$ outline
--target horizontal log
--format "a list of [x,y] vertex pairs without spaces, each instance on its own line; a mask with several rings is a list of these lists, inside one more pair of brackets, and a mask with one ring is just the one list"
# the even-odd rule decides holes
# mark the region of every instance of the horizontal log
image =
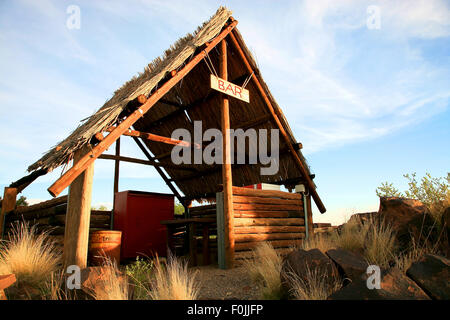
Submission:
[[215,204],[211,204],[211,205],[198,206],[189,208],[190,213],[191,212],[206,211],[212,210],[216,210],[216,206]]
[[[287,248],[294,247],[298,247],[302,244],[302,239],[298,239],[300,240],[273,240],[265,241],[265,242],[269,243],[275,248],[280,248],[282,247]],[[236,243],[235,246],[235,251],[240,251],[251,250],[255,248],[263,242],[260,241],[257,241],[253,242],[248,242]]]
[[243,226],[296,226],[294,225],[300,226],[304,225],[304,218],[234,218],[234,227]]
[[235,234],[235,241],[236,243],[243,242],[264,241],[271,240],[281,240],[300,239],[304,239],[306,234],[302,233],[273,233],[259,234],[255,234],[251,233],[253,234]]
[[275,204],[282,205],[289,205],[302,206],[303,201],[299,199],[292,200],[290,199],[271,198],[263,197],[242,196],[236,195],[237,196],[233,196],[233,203],[256,204],[266,204],[277,205]]
[[235,234],[249,234],[256,233],[254,234],[269,233],[284,233],[282,232],[291,233],[304,233],[306,230],[304,226],[259,226],[241,227],[237,227],[235,226],[234,230]]
[[258,210],[262,210],[267,211],[271,210],[280,211],[295,211],[299,212],[304,208],[300,205],[282,205],[274,204],[276,205],[267,204],[263,204],[243,203],[233,203],[233,209],[236,210],[252,210],[250,211]]
[[[235,252],[234,259],[235,257],[235,260],[254,259],[255,257],[254,252],[253,250],[249,250],[247,251],[243,251]],[[275,250],[282,258],[294,250],[291,248],[276,248]]]
[[18,214],[22,214],[28,212],[44,209],[56,206],[62,204],[67,203],[67,199],[68,199],[67,195],[64,196],[56,198],[29,206],[23,206],[17,207],[14,211],[14,213]]
[[304,216],[302,212],[282,211],[248,211],[234,210],[234,217],[237,218],[291,218]]
[[6,217],[6,221],[9,222],[20,220],[28,221],[31,220],[44,218],[56,215],[65,213],[67,208],[67,203],[65,203],[53,207],[36,210],[17,214],[16,212],[7,215]]
[[233,187],[233,195],[240,196],[264,197],[269,198],[277,198],[284,199],[297,200],[301,200],[302,198],[300,194],[294,193],[289,193],[281,191],[271,190],[260,190],[247,188],[237,187]]

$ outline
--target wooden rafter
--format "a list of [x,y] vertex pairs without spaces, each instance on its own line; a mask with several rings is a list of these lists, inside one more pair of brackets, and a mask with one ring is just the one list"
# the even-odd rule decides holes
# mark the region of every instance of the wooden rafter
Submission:
[[[191,147],[191,144],[195,149],[200,149],[200,145],[196,143],[192,144],[189,142],[170,138],[150,133],[147,133],[129,129],[122,134],[126,136],[136,137],[140,137],[140,138],[156,142],[159,142],[173,145],[177,145],[185,147]],[[111,132],[115,130],[116,127],[110,127],[106,129],[107,132]]]
[[[292,145],[292,142],[282,124],[279,118],[274,109],[270,100],[261,84],[259,80],[259,75],[253,74],[252,80],[256,86],[257,89],[262,97],[280,132],[282,137],[285,141],[290,149],[293,156],[295,160],[295,162],[303,176],[305,177],[307,186],[320,212],[323,213],[327,210],[326,209],[319,196],[316,190],[315,186],[313,182],[309,177],[308,172],[298,154]],[[254,71],[241,47],[233,32],[231,32],[230,35],[231,41],[235,47],[241,57],[248,72],[252,74]]]
[[139,119],[149,110],[171,89],[182,79],[219,43],[229,34],[237,24],[237,19],[222,30],[218,36],[211,41],[210,45],[207,46],[193,58],[180,70],[171,78],[165,82],[162,86],[153,93],[143,105],[133,112],[124,120],[107,136],[87,154],[83,157],[47,189],[52,196],[57,196],[68,186],[91,164],[113,143]]
[[[160,175],[166,183],[170,189],[180,202],[180,203],[184,204],[184,199],[169,180],[166,175],[158,165],[155,165],[155,168]],[[149,161],[153,161],[155,160],[150,154],[146,148],[142,143],[137,137],[133,137],[134,140],[138,146],[144,154],[148,159]]]
[[105,154],[103,154],[98,157],[98,159],[102,159],[120,161],[141,164],[155,166],[163,167],[164,168],[168,168],[176,170],[197,171],[197,169],[193,167],[185,165],[178,165],[167,163],[160,163],[153,160],[149,160],[139,159],[128,157]]

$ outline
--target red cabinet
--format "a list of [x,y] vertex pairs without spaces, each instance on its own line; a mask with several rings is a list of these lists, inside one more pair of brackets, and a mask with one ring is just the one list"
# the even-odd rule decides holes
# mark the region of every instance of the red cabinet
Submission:
[[118,230],[122,231],[121,249],[121,260],[138,256],[145,256],[152,257],[156,253],[160,256],[166,256],[167,250],[167,240],[166,227],[160,224],[161,220],[174,219],[174,196],[170,194],[165,194],[135,191],[123,191],[115,194],[114,201],[114,230]]

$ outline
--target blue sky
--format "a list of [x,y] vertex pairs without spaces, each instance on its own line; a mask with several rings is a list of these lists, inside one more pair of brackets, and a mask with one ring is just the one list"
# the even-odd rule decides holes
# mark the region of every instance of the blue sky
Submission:
[[[419,1],[183,1],[20,1],[0,1],[0,187],[4,187],[26,174],[26,168],[47,150],[65,137],[85,118],[90,115],[112,96],[113,92],[180,37],[193,30],[212,15],[220,4],[226,5],[239,22],[238,27],[257,60],[265,80],[289,121],[296,137],[304,145],[304,153],[316,176],[318,190],[328,210],[323,216],[315,212],[314,221],[340,223],[353,213],[377,209],[379,204],[374,190],[384,181],[392,181],[401,189],[407,188],[403,173],[417,172],[420,177],[429,171],[433,176],[445,176],[450,168],[450,109],[450,2],[437,0]],[[165,192],[169,191],[154,169],[138,165],[122,164],[120,190],[132,189]],[[99,159],[95,166],[93,205],[111,205],[113,164]],[[28,198],[35,201],[51,198],[46,189],[61,174],[59,169],[37,180],[22,193]],[[81,16],[80,29],[67,29],[66,22],[69,16],[66,12],[69,5],[79,5]],[[379,8],[380,29],[368,28],[369,5]],[[122,139],[122,151],[125,155],[142,157],[139,150],[128,139]]]

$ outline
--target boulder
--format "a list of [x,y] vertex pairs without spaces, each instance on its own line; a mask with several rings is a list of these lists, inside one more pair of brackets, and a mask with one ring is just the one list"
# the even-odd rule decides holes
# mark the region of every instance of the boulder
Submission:
[[281,274],[282,287],[285,293],[289,293],[291,289],[289,278],[290,273],[306,281],[309,277],[308,273],[311,271],[318,272],[328,279],[331,286],[333,279],[339,276],[337,269],[332,261],[323,253],[318,249],[312,249],[308,251],[299,249],[288,254],[283,262]]
[[362,256],[352,252],[348,250],[338,248],[336,249],[331,249],[326,252],[326,254],[337,266],[342,278],[348,279],[352,282],[360,280],[363,274],[365,274],[367,270],[368,264]]
[[416,243],[423,243],[424,239],[435,240],[437,231],[434,221],[425,205],[419,200],[395,197],[380,197],[380,206],[378,214],[378,217],[392,227],[396,235],[400,249],[404,250],[409,248],[411,243],[411,238],[413,237]]
[[380,289],[369,289],[367,285],[367,276],[365,273],[359,280],[355,281],[330,295],[327,299],[332,300],[428,300],[430,299],[420,287],[413,281],[407,277],[397,268],[389,268],[391,269],[381,271],[381,276]]
[[414,262],[408,270],[406,274],[412,279],[432,297],[433,299],[446,300],[450,299],[450,260],[440,256],[429,254],[422,256],[417,262]]

